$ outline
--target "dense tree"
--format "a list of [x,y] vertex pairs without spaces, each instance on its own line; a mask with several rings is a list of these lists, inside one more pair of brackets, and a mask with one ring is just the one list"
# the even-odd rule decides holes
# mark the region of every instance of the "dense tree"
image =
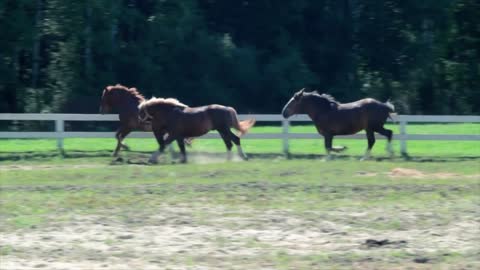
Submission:
[[241,112],[276,113],[295,90],[305,87],[331,93],[343,102],[369,96],[385,100],[391,98],[401,113],[455,114],[480,113],[480,3],[475,0],[384,0],[308,0],[286,1],[262,0],[251,1],[221,0],[132,0],[72,1],[50,0],[5,0],[0,2],[0,112],[63,112],[96,113],[100,92],[105,85],[119,83],[137,87],[147,96],[174,96],[192,106],[210,103],[222,103],[234,106]]

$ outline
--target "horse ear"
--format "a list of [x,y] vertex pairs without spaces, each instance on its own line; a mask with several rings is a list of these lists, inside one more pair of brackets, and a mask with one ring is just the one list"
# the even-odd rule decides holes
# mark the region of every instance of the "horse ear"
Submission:
[[298,99],[303,96],[305,89],[306,88],[302,88],[301,90],[296,93],[295,92],[294,98],[297,99]]

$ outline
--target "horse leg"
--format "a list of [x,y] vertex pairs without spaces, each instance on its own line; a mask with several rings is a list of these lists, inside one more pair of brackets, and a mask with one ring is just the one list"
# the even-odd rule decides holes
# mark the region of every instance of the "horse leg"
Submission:
[[130,151],[130,149],[127,145],[123,143],[123,141],[127,135],[132,131],[130,130],[124,130],[121,135],[122,136],[121,138],[121,142],[120,140],[121,147],[123,150]]
[[117,145],[113,153],[112,154],[113,157],[117,157],[118,155],[118,153],[121,147],[121,139],[119,138],[120,132],[120,130],[118,130],[115,135],[115,137],[117,140]]
[[165,149],[164,132],[153,130],[153,132],[157,141],[159,145],[159,149],[153,153],[152,154],[148,162],[151,163],[155,164],[158,163],[158,156],[163,153]]
[[392,130],[386,129],[382,126],[381,128],[374,130],[378,133],[386,137],[387,139],[387,143],[386,150],[390,157],[393,157],[394,153],[393,154],[392,143],[392,138],[393,134]]
[[325,149],[327,153],[327,155],[325,159],[327,161],[332,159],[331,153],[332,149],[333,136],[331,135],[326,134],[325,136],[324,134],[324,143]]
[[121,148],[122,144],[123,137],[122,135],[124,131],[124,129],[123,128],[119,128],[116,133],[115,136],[115,137],[117,140],[117,145],[112,155],[114,157],[118,157],[118,154]]
[[243,152],[240,141],[240,138],[232,132],[230,131],[232,130],[228,130],[228,134],[230,138],[231,141],[235,144],[237,148],[238,154],[243,160],[248,160],[248,159],[247,155]]
[[227,149],[227,160],[231,160],[232,158],[232,154],[231,150],[233,146],[232,141],[227,131],[224,130],[220,131],[220,130],[218,131],[222,138],[224,142]]
[[[175,159],[175,153],[176,155],[175,151],[174,146],[170,144],[169,146],[168,144],[168,149],[170,154],[173,160],[174,157]],[[166,133],[163,136],[164,140],[170,135]]]
[[176,140],[182,156],[180,162],[182,163],[186,163],[187,161],[187,159],[185,147],[185,140],[182,138]]
[[367,129],[366,131],[368,143],[368,147],[363,158],[360,160],[366,160],[370,158],[371,150],[374,144],[375,144],[375,140],[374,131],[371,129]]

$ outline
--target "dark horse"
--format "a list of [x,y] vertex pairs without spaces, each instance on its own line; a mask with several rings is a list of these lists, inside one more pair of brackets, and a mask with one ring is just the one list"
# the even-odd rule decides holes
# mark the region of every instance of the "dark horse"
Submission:
[[[139,117],[141,121],[151,120],[152,124],[152,128],[159,146],[159,150],[153,153],[149,160],[152,163],[156,163],[159,155],[164,152],[165,147],[176,140],[182,155],[181,162],[186,162],[186,156],[184,140],[186,138],[202,136],[212,130],[217,130],[222,138],[227,148],[228,158],[231,159],[231,149],[234,143],[236,145],[239,154],[245,161],[247,157],[242,150],[239,137],[244,134],[254,125],[255,121],[254,119],[243,121],[238,120],[236,111],[233,108],[220,105],[211,105],[193,108],[189,107],[175,99],[154,98],[143,102],[139,106]],[[240,136],[233,133],[229,128],[233,128],[240,131]],[[164,134],[168,134],[165,139]]]
[[118,154],[121,148],[128,150],[128,146],[122,142],[131,131],[136,130],[151,131],[151,123],[139,121],[138,114],[138,107],[141,102],[145,101],[145,98],[140,94],[136,88],[129,88],[119,84],[112,86],[107,86],[104,90],[101,98],[100,113],[110,113],[114,109],[118,111],[119,115],[120,125],[116,133],[117,145],[113,154],[115,158]]
[[393,155],[391,145],[392,135],[392,131],[383,127],[386,121],[394,111],[394,106],[389,102],[383,103],[371,98],[362,99],[351,103],[347,103],[343,104],[336,101],[332,96],[325,94],[320,94],[316,91],[310,92],[306,92],[302,89],[294,95],[282,110],[283,117],[287,118],[295,114],[308,114],[314,123],[318,131],[324,138],[325,147],[327,152],[327,159],[330,159],[330,151],[340,151],[346,148],[332,147],[332,140],[335,135],[347,135],[354,134],[362,130],[366,131],[368,142],[368,147],[363,159],[369,158],[371,150],[375,142],[374,131],[388,138],[387,150],[390,155]]

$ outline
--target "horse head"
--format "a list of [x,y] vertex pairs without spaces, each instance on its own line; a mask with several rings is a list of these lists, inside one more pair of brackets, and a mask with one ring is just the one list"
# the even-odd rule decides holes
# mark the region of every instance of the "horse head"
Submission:
[[132,106],[136,106],[144,100],[144,96],[140,94],[136,88],[129,88],[122,85],[118,84],[114,85],[108,86],[104,89],[101,100],[100,109],[100,113],[110,113],[114,107],[120,111],[125,110],[131,110]]
[[305,88],[304,88],[294,94],[293,96],[287,103],[284,107],[282,111],[282,116],[286,119],[295,114],[301,113],[301,105],[304,94]]
[[147,122],[151,121],[153,117],[151,115],[148,111],[147,101],[144,101],[140,103],[138,107],[138,120],[141,122]]

